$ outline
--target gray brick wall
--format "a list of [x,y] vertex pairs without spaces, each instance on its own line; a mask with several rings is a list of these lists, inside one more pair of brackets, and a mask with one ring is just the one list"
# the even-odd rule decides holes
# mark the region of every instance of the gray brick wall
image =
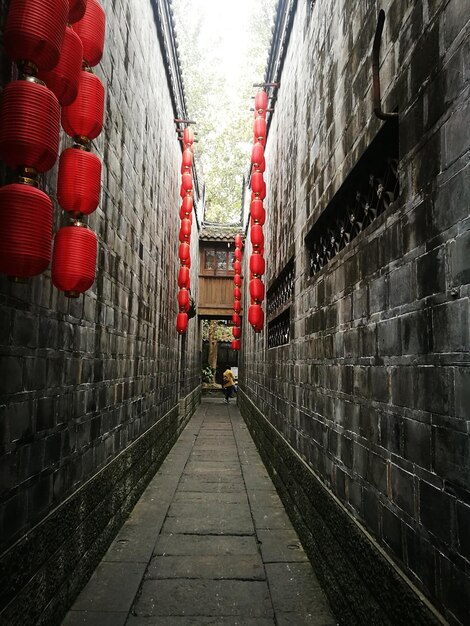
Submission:
[[[181,150],[172,120],[175,116],[151,3],[146,0],[101,0],[108,20],[104,59],[96,71],[106,87],[105,129],[93,148],[103,161],[102,196],[99,208],[87,221],[99,240],[97,278],[92,288],[77,300],[69,300],[52,286],[49,271],[25,285],[13,284],[0,275],[0,554],[58,507],[101,469],[113,464],[115,458],[167,415],[173,416],[160,436],[152,439],[155,450],[172,439],[198,400],[199,372],[198,332],[196,320],[190,321],[184,360],[180,360],[181,339],[176,335],[179,208]],[[56,168],[43,178],[43,188],[53,197],[55,206],[54,227],[68,222],[55,202]],[[197,230],[194,226],[192,282],[196,296],[198,253]],[[128,471],[134,486],[148,470],[147,466]],[[2,82],[8,81],[12,69],[2,52]],[[3,25],[7,2],[0,2],[0,18]],[[2,169],[2,183],[9,180],[12,174]],[[63,148],[71,143],[64,134]]]
[[[470,17],[461,0],[402,2],[325,1],[313,3],[299,0],[282,74],[267,144],[266,254],[269,285],[293,257],[296,265],[295,295],[291,305],[291,344],[268,350],[265,335],[256,336],[247,324],[242,343],[240,382],[243,391],[356,519],[452,623],[469,623],[470,410],[469,255],[470,197],[469,143],[468,139],[470,78],[468,63]],[[380,59],[384,110],[399,109],[399,150],[400,198],[317,274],[310,278],[305,239],[382,125],[372,114],[370,53],[379,9],[387,11]]]

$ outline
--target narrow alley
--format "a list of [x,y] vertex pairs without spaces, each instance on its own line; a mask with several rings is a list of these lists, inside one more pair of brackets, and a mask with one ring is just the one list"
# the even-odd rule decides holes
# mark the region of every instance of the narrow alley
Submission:
[[65,618],[62,626],[125,626],[183,626],[192,624],[246,626],[296,625],[334,626],[336,622],[305,553],[255,447],[251,437],[235,403],[225,406],[220,398],[211,398],[203,401],[123,526],[88,583]]

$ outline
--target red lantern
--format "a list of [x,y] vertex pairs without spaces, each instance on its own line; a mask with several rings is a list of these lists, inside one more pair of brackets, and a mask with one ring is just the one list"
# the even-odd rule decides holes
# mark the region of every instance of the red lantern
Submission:
[[241,287],[242,281],[241,277],[239,274],[235,274],[234,277],[234,285],[237,287]]
[[260,304],[252,304],[249,308],[248,314],[248,318],[250,325],[255,326],[259,326],[263,324],[264,320],[264,313]]
[[242,266],[241,268],[241,263],[239,260],[235,260],[233,264],[235,274],[241,274]]
[[242,257],[242,253],[241,249],[237,248],[236,248],[234,252],[234,256],[235,260],[240,261],[241,263]]
[[264,159],[264,146],[259,142],[255,142],[252,149],[251,161],[253,165],[258,166]]
[[241,346],[241,344],[240,340],[235,340],[234,338],[231,343],[232,350],[239,351]]
[[87,0],[69,0],[69,13],[68,22],[71,23],[77,22],[79,20],[84,16],[87,4]]
[[252,175],[251,182],[251,186],[253,193],[261,193],[263,190],[263,186],[265,185],[263,175],[261,172],[254,172]]
[[182,203],[180,211],[180,215],[181,219],[192,213],[193,207],[193,200],[192,196],[185,196],[182,201]]
[[259,172],[264,173],[266,168],[266,165],[264,157],[261,162],[259,164],[255,165],[253,165],[252,170],[252,174],[256,172]]
[[178,304],[181,311],[185,311],[186,312],[189,310],[190,306],[189,293],[187,289],[183,288],[179,290],[178,297]]
[[239,300],[241,300],[241,289],[238,287],[234,287],[234,299]]
[[52,204],[50,198],[42,191],[32,186],[15,183],[0,188],[0,271],[12,277],[25,278],[31,277],[39,274],[46,270],[50,262],[52,235]]
[[39,72],[38,77],[45,82],[49,89],[53,91],[62,106],[70,105],[77,97],[79,85],[83,54],[83,47],[79,37],[71,27],[67,26],[60,57],[58,64],[50,71]]
[[183,151],[182,160],[182,167],[190,169],[192,167],[193,161],[193,152],[191,149],[187,148]]
[[192,128],[188,127],[184,129],[183,134],[183,142],[185,146],[192,145],[194,142],[194,132]]
[[256,139],[262,143],[265,142],[267,129],[266,120],[264,117],[259,117],[255,119],[254,126],[254,135],[255,139]]
[[65,292],[68,297],[76,297],[90,288],[94,282],[97,256],[97,239],[95,234],[87,228],[81,225],[74,225],[61,228],[57,231],[54,242],[52,262],[52,283],[60,290]]
[[188,324],[188,316],[186,312],[180,312],[177,317],[176,328],[178,334],[182,334],[186,332]]
[[184,242],[180,243],[179,250],[179,258],[182,264],[188,266],[186,267],[190,267],[190,246],[188,243]]
[[232,330],[232,332],[234,339],[240,339],[241,335],[241,329],[238,327],[233,327]]
[[240,234],[236,234],[235,237],[235,247],[241,249],[243,246],[243,240],[241,235]]
[[78,95],[75,101],[69,106],[63,107],[62,112],[62,127],[69,136],[83,137],[92,140],[99,136],[102,130],[104,117],[104,89],[103,85],[98,77],[87,71],[82,70],[81,72]]
[[82,18],[72,26],[79,36],[83,44],[83,58],[90,67],[96,66],[100,61],[103,54],[105,34],[105,14],[103,9],[96,0],[87,0],[85,13]]
[[255,98],[255,110],[259,111],[261,108],[261,110],[265,110],[267,109],[268,101],[268,97],[266,92],[264,91],[260,91],[256,93]]
[[76,216],[80,214],[89,215],[97,208],[100,199],[101,183],[101,161],[97,156],[89,152],[75,148],[68,148],[62,152],[59,161],[57,196],[60,206],[67,212],[72,213]]
[[10,4],[3,37],[7,54],[15,62],[30,61],[41,71],[51,70],[59,61],[60,53],[63,42],[69,10],[68,0],[47,0],[47,2],[39,2],[35,0],[10,0]]
[[249,282],[250,295],[253,300],[259,302],[263,302],[265,295],[265,287],[262,281],[258,278],[254,278]]
[[250,230],[250,237],[252,245],[256,248],[264,246],[264,236],[262,226],[259,224],[252,224]]
[[185,192],[185,194],[192,191],[193,189],[193,179],[191,174],[189,173],[183,173],[182,176],[182,188]]
[[241,311],[241,303],[239,300],[235,300],[234,303],[233,308],[235,312],[235,313],[239,314]]
[[0,157],[12,168],[23,166],[32,168],[39,172],[44,172],[52,168],[57,158],[59,145],[60,125],[60,108],[56,96],[46,87],[40,83],[23,80],[10,82],[1,93],[0,108]]
[[261,199],[253,199],[250,205],[250,215],[253,220],[263,226],[265,222],[265,210]]
[[262,276],[265,272],[265,261],[262,255],[254,253],[250,258],[250,270],[254,276]]
[[189,241],[191,234],[191,221],[186,218],[181,221],[181,226],[179,235],[179,239],[181,242],[188,241]]
[[189,289],[190,287],[190,271],[188,267],[187,266],[183,266],[179,268],[178,279],[178,287],[181,289],[186,288],[184,289]]
[[232,314],[232,324],[235,326],[241,326],[241,320],[240,316],[236,313]]
[[[252,201],[256,199],[260,200],[264,200],[266,196],[266,185],[263,178],[263,185],[261,191],[256,193],[252,192],[251,198],[251,202]],[[262,177],[262,172],[261,175]]]

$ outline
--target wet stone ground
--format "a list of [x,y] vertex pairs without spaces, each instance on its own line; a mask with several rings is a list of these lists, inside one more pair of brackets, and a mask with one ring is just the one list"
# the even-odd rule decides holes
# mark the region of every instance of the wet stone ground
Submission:
[[186,626],[193,625],[250,626],[297,625],[334,626],[336,622],[322,590],[235,404],[224,405],[221,398],[207,400],[201,405],[134,509],[88,583],[65,618],[63,626],[91,625],[96,626]]

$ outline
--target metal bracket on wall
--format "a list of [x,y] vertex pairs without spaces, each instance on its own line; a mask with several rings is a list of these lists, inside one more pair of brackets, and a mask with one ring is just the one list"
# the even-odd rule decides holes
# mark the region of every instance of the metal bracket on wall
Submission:
[[385,12],[381,9],[378,16],[378,21],[373,44],[372,57],[373,90],[373,109],[375,116],[382,120],[398,119],[398,112],[386,113],[382,111],[379,64],[379,55],[380,51],[382,34],[385,20]]

